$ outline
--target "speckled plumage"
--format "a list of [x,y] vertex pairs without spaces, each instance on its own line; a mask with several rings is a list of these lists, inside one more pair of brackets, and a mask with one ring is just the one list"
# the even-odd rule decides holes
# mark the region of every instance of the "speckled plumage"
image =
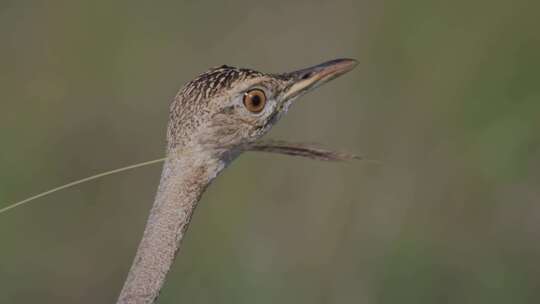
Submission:
[[229,66],[225,65],[222,65],[211,69],[195,78],[189,82],[181,89],[180,94],[184,97],[188,97],[196,101],[200,101],[204,99],[208,100],[221,91],[229,89],[237,82],[256,77],[262,77],[264,74],[254,70]]
[[[137,253],[117,303],[128,304],[146,304],[155,302],[180,246],[181,241],[185,233],[196,205],[205,189],[232,160],[243,151],[247,150],[271,128],[288,109],[293,100],[312,89],[352,69],[357,62],[348,58],[324,63],[307,69],[285,74],[266,74],[248,69],[241,69],[225,66],[214,68],[202,74],[184,86],[175,97],[171,105],[167,137],[168,144],[167,155],[156,197]],[[318,159],[335,159],[343,156],[301,146],[291,147],[282,143],[255,146],[252,150],[274,152],[291,155],[311,156]],[[250,111],[243,102],[243,96],[253,90],[264,92],[265,102],[261,111]]]
[[[226,143],[223,139],[238,134],[247,134],[249,130],[242,128],[241,122],[253,125],[257,124],[255,116],[241,112],[241,103],[229,103],[231,98],[240,98],[244,91],[251,87],[257,86],[265,88],[271,97],[279,97],[274,93],[290,84],[289,79],[282,75],[265,74],[251,69],[230,67],[232,66],[223,65],[211,69],[190,81],[178,92],[170,106],[170,120],[167,137],[170,149],[180,146],[187,146],[196,147],[200,144],[215,141],[210,138],[205,137],[205,129],[211,128],[215,138],[221,145],[226,146],[239,143],[234,140]],[[265,131],[259,127],[259,131]],[[266,125],[266,121],[262,123]]]

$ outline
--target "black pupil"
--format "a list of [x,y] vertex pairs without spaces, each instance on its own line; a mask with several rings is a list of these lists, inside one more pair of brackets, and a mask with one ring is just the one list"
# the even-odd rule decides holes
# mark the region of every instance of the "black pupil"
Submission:
[[261,99],[259,95],[253,95],[251,98],[252,105],[256,107],[258,107],[261,103]]

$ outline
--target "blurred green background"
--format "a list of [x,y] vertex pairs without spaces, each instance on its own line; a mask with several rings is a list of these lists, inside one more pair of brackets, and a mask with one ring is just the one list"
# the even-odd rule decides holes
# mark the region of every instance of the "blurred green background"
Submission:
[[[239,158],[207,191],[198,209],[183,248],[159,300],[164,303],[540,303],[540,6],[538,1],[269,1],[261,2],[171,1],[0,1],[0,207],[68,181],[163,155],[169,102],[181,85],[213,65],[227,64],[271,72],[285,72],[339,57],[353,57],[361,61],[356,70],[301,99],[267,138],[319,143],[359,153],[382,162],[326,163],[274,155],[246,154]],[[0,303],[113,303],[127,274],[155,192],[161,168],[157,165],[105,178],[50,196],[0,216]]]

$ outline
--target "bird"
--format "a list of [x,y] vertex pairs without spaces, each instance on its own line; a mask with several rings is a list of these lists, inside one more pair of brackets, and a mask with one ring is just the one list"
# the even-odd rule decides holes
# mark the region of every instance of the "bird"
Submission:
[[357,64],[357,60],[344,58],[329,61],[296,71],[276,74],[264,73],[255,70],[224,65],[212,68],[187,83],[177,94],[170,105],[169,120],[166,135],[167,140],[166,155],[158,188],[138,249],[117,301],[122,304],[132,304],[155,303],[169,271],[179,251],[195,209],[204,191],[219,174],[244,151],[265,151],[328,160],[348,159],[354,156],[278,141],[262,142],[261,138],[280,120],[298,98],[327,82],[352,70]]

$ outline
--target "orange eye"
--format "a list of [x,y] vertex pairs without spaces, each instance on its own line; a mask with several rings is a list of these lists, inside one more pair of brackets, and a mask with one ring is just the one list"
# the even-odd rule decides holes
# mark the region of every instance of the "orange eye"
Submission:
[[250,91],[249,91],[244,94],[243,103],[247,110],[253,113],[257,113],[261,112],[264,108],[266,104],[266,98],[265,94],[262,90],[258,89],[254,89]]

